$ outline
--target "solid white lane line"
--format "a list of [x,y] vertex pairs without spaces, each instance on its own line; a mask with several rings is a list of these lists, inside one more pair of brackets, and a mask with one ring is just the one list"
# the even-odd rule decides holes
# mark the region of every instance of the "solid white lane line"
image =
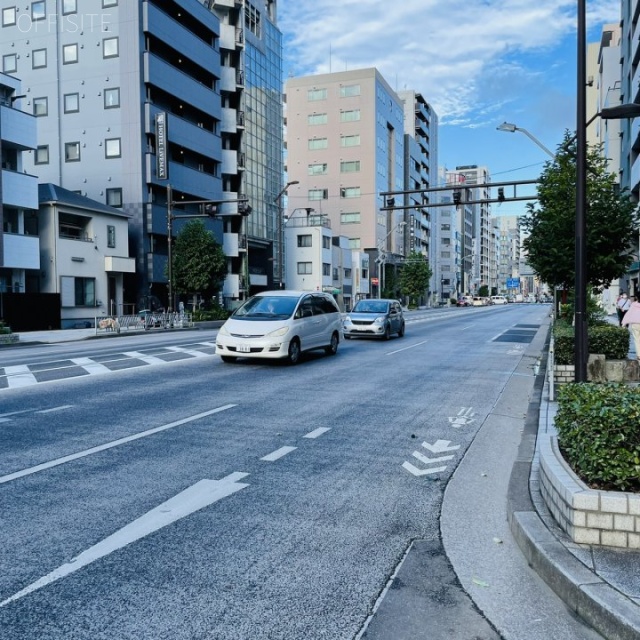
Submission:
[[141,360],[149,364],[167,364],[167,361],[152,355],[146,355],[140,352],[136,351],[131,351],[129,352],[124,352],[124,355]]
[[389,352],[388,352],[384,355],[392,355],[415,347],[420,346],[428,342],[427,340],[420,342],[406,347]]
[[80,366],[90,374],[94,374],[109,373],[112,371],[103,364],[95,362],[91,358],[85,357],[79,358],[71,358],[71,361]]
[[55,407],[48,409],[43,410],[35,411],[35,413],[45,414],[58,411],[64,410],[73,407],[73,405],[63,405],[61,406]]
[[81,553],[70,561],[0,603],[2,607],[60,579],[126,546],[163,528],[248,486],[248,484],[236,482],[249,474],[236,472],[216,481],[205,478],[161,504],[100,542]]
[[218,408],[191,416],[171,423],[129,436],[60,458],[16,472],[0,477],[0,484],[6,483],[19,478],[30,475],[85,457],[164,431],[237,406],[234,404],[228,404]]
[[17,388],[37,384],[37,381],[35,377],[30,371],[27,365],[16,365],[3,368],[4,369],[7,382],[9,388]]
[[261,458],[260,460],[265,461],[269,461],[269,462],[277,460],[282,457],[295,450],[297,447],[288,446],[284,446],[279,449]]
[[302,437],[306,438],[313,439],[317,438],[323,434],[330,430],[330,428],[320,427],[307,434]]

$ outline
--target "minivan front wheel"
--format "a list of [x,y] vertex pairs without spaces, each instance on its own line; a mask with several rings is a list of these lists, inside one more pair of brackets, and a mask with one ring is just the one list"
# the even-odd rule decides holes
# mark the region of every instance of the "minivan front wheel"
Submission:
[[327,355],[335,355],[338,349],[339,339],[337,332],[334,332],[332,335],[330,344],[324,348]]
[[383,336],[383,340],[389,340],[391,336],[390,326],[388,324],[385,326],[385,330]]
[[289,364],[294,365],[298,363],[300,359],[301,352],[300,343],[298,339],[294,338],[289,345],[287,360]]

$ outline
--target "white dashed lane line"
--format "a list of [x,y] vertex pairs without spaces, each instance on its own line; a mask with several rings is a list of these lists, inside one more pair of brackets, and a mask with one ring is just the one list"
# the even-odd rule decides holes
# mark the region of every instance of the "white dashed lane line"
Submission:
[[297,447],[288,446],[284,446],[263,457],[259,460],[270,462],[275,461],[279,459],[297,449]]

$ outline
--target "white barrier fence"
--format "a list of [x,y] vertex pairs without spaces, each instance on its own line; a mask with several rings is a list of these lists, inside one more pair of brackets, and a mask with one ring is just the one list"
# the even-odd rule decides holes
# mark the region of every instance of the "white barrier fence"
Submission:
[[111,332],[119,333],[122,331],[141,331],[157,329],[168,329],[193,327],[192,314],[188,313],[160,313],[144,312],[136,315],[113,316],[95,319],[96,334]]

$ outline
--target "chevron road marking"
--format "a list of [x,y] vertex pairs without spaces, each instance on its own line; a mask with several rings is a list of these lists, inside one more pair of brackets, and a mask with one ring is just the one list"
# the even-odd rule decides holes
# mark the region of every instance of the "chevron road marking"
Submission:
[[410,463],[405,461],[402,466],[404,468],[415,476],[421,476],[438,473],[446,470],[446,466],[445,466],[422,470],[417,468]]
[[432,453],[441,453],[447,451],[453,451],[459,449],[460,445],[456,445],[450,446],[450,441],[442,440],[438,440],[432,445],[426,442],[422,442],[422,446]]
[[2,607],[75,572],[88,565],[187,516],[249,486],[250,485],[237,482],[248,475],[247,473],[235,472],[219,480],[203,479],[148,512],[105,539],[81,553],[69,562],[61,566],[0,603]]

